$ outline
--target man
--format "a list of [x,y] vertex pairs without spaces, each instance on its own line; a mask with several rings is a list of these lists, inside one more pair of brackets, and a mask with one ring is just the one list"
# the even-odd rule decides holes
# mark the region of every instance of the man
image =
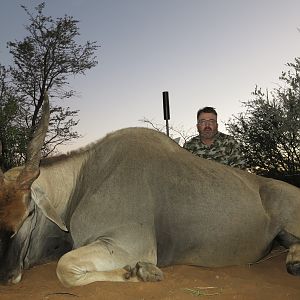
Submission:
[[245,162],[243,159],[239,149],[239,146],[235,140],[230,136],[218,131],[217,113],[213,107],[205,107],[197,112],[197,127],[199,135],[194,137],[183,145],[183,147],[197,156],[212,160],[234,167],[245,169]]

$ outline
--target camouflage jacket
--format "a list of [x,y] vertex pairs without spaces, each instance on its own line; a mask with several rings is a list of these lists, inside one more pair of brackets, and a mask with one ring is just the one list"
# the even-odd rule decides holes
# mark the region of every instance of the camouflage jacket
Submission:
[[218,132],[215,137],[215,139],[212,145],[206,145],[202,143],[199,135],[194,137],[183,145],[183,149],[184,148],[196,155],[205,159],[214,160],[223,164],[238,168],[245,169],[245,162],[240,152],[238,144],[232,137],[221,132]]

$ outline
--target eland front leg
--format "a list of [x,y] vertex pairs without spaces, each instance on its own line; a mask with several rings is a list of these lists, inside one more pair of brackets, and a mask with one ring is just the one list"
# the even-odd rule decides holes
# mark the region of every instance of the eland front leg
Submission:
[[87,284],[97,281],[121,281],[137,282],[141,280],[144,281],[155,281],[162,280],[163,276],[161,271],[155,266],[156,262],[156,255],[149,255],[149,253],[153,253],[153,251],[146,251],[144,256],[136,256],[131,254],[124,249],[114,244],[104,241],[98,240],[90,244],[71,251],[62,256],[58,263],[56,272],[59,279],[65,287],[88,285]]

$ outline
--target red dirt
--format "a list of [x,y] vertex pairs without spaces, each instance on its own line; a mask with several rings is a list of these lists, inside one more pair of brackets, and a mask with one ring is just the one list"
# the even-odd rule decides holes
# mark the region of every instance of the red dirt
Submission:
[[[29,270],[25,271],[22,282],[16,285],[10,286],[0,286],[0,300],[39,300],[86,299],[97,300],[105,299],[112,300],[116,299],[127,300],[147,300],[162,299],[166,300],[207,299],[240,299],[244,300],[263,299],[281,300],[284,299],[300,299],[300,277],[295,277],[287,273],[285,267],[285,262],[286,252],[277,256],[260,263],[249,266],[244,266],[220,268],[208,268],[188,266],[176,266],[164,268],[165,280],[161,282],[151,283],[132,283],[98,282],[82,287],[66,288],[62,286],[56,277],[55,270],[56,266],[55,262],[35,267]],[[206,294],[216,294],[211,296]]]

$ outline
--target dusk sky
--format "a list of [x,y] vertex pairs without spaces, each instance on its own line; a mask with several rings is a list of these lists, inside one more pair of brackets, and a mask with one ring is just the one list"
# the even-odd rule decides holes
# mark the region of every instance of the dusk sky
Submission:
[[[107,0],[48,0],[44,12],[53,17],[61,17],[67,14],[80,21],[79,26],[81,35],[78,42],[82,44],[87,40],[96,41],[101,46],[96,54],[99,62],[95,68],[87,72],[85,76],[70,78],[71,85],[80,95],[65,104],[72,109],[79,109],[80,124],[76,129],[85,137],[74,142],[69,149],[77,148],[102,137],[106,134],[117,129],[132,126],[146,126],[139,120],[145,117],[156,123],[164,123],[162,109],[162,91],[169,91],[171,118],[170,123],[178,127],[190,128],[195,127],[197,110],[204,106],[214,106],[219,113],[219,130],[225,131],[224,124],[233,114],[237,114],[243,110],[241,102],[249,100],[256,85],[271,90],[278,86],[280,76],[286,65],[300,55],[300,0],[294,0]],[[28,24],[28,17],[20,5],[24,5],[32,11],[42,1],[1,0],[0,19],[0,63],[6,65],[11,64],[11,57],[6,46],[6,42],[16,40],[21,41],[27,34],[23,26]]]

